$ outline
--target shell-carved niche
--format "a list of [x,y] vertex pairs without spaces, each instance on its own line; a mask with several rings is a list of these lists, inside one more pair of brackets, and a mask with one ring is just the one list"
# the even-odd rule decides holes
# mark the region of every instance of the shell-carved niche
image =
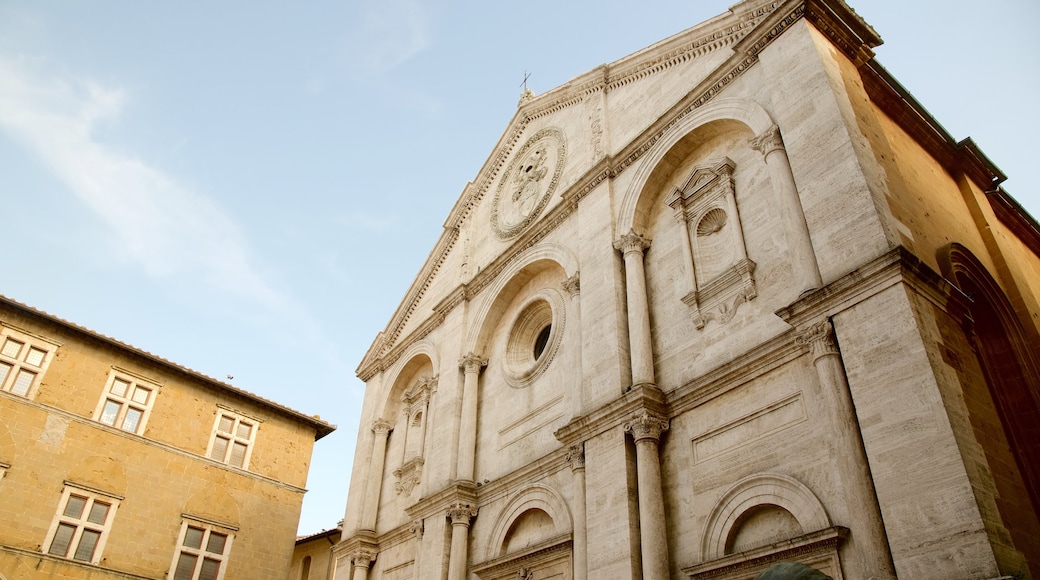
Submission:
[[755,298],[757,293],[754,277],[755,262],[748,259],[736,202],[733,175],[735,163],[727,157],[694,168],[689,177],[667,197],[666,202],[675,212],[675,216],[681,225],[688,291],[682,300],[691,310],[691,315],[696,327],[701,330],[708,321],[715,320],[723,324],[731,319],[740,305]]
[[396,494],[410,495],[415,488],[421,482],[422,468],[424,464],[424,452],[429,426],[428,418],[430,398],[436,390],[437,377],[422,377],[402,395],[402,412],[404,416],[405,434],[400,467],[394,470]]

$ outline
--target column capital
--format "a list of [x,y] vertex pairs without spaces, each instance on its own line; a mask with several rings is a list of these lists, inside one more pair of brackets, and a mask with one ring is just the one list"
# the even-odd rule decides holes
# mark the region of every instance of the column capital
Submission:
[[352,554],[352,557],[356,566],[367,569],[369,568],[372,562],[376,557],[376,552],[365,549],[359,549]]
[[752,139],[751,143],[751,147],[761,153],[764,157],[768,157],[771,152],[785,149],[784,144],[778,126],[773,125],[761,134]]
[[643,412],[625,424],[625,431],[632,434],[633,438],[636,442],[649,439],[659,441],[661,434],[669,428],[669,423],[667,419],[647,412]]
[[575,272],[574,275],[563,281],[561,286],[572,298],[580,293],[580,281],[579,272]]
[[570,464],[573,471],[585,470],[585,458],[583,444],[579,443],[568,446],[566,457],[566,461]]
[[475,373],[479,373],[481,368],[486,366],[488,363],[488,359],[480,357],[480,356],[474,353],[470,352],[459,359],[459,367],[463,369],[466,374]]
[[375,434],[380,435],[384,435],[388,433],[392,428],[392,424],[388,421],[384,419],[380,418],[373,421],[372,426],[372,430]]
[[620,251],[626,256],[632,253],[637,253],[641,256],[644,251],[650,247],[651,241],[637,234],[633,229],[627,234],[623,235],[614,242],[614,248]]
[[452,525],[460,525],[469,526],[471,519],[477,515],[477,510],[468,504],[462,503],[455,503],[446,510],[446,516],[451,519]]
[[814,361],[822,357],[829,355],[838,355],[839,351],[837,343],[835,339],[833,327],[829,320],[825,320],[814,324],[801,331],[796,338],[796,343],[803,346],[808,346]]
[[424,533],[424,520],[420,518],[412,521],[409,527],[409,530],[413,535],[416,539],[421,539]]

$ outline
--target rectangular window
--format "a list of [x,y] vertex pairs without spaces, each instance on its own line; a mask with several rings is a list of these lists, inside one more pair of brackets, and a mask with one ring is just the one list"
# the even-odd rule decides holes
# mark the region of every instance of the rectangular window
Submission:
[[120,499],[73,486],[67,485],[63,493],[59,510],[49,531],[44,546],[45,553],[55,556],[94,564],[98,563]]
[[157,385],[123,371],[112,369],[106,387],[94,415],[94,420],[136,434],[141,434],[159,389]]
[[24,397],[31,398],[47,365],[50,361],[50,355],[58,346],[43,339],[24,334],[4,326],[0,331],[0,389]]
[[257,422],[237,415],[222,409],[218,414],[208,454],[210,458],[230,465],[234,467],[247,468],[252,447],[257,429]]
[[212,525],[191,521],[183,524],[177,548],[168,577],[174,580],[219,580],[223,578],[233,536],[230,529],[219,528]]

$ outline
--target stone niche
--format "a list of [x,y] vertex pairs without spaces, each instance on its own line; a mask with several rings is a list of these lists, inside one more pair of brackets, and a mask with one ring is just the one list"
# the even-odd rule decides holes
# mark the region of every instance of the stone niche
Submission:
[[687,178],[665,199],[681,226],[684,261],[683,267],[687,271],[689,291],[681,300],[688,306],[696,328],[702,329],[708,321],[728,322],[734,315],[739,305],[756,298],[757,292],[754,276],[755,263],[748,258],[737,207],[733,176],[735,164],[730,158],[721,158],[695,167]]

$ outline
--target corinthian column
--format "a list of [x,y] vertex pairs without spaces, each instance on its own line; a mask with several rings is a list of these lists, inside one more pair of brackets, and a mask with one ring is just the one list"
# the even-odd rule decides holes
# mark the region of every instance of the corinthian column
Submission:
[[385,460],[386,445],[389,432],[392,424],[382,419],[378,419],[373,422],[372,430],[374,434],[371,456],[368,473],[366,492],[366,501],[363,507],[364,512],[361,529],[375,530],[376,518],[377,514]]
[[352,580],[367,580],[370,566],[372,561],[375,557],[375,554],[367,550],[360,550],[354,553],[354,570]]
[[643,580],[669,580],[669,573],[667,539],[658,447],[661,433],[669,428],[667,419],[644,412],[625,425],[625,430],[632,434],[636,447],[638,497],[640,536]]
[[781,203],[781,208],[788,240],[791,247],[793,272],[803,292],[821,287],[822,281],[818,265],[788,156],[778,127],[774,125],[751,141],[752,147],[762,153],[768,167],[774,190]]
[[464,371],[464,382],[458,453],[458,460],[456,474],[457,479],[473,481],[474,477],[477,417],[478,409],[478,381],[481,368],[487,365],[487,360],[473,353],[470,353],[460,359],[459,365]]
[[572,548],[573,552],[573,580],[587,580],[587,539],[586,516],[585,465],[585,457],[582,443],[570,446],[566,457],[571,466],[575,481],[575,500],[573,508],[573,515],[574,523]]
[[649,248],[651,242],[632,231],[615,242],[614,247],[623,253],[626,270],[626,292],[631,364],[633,385],[653,384],[655,380],[653,366],[650,323],[643,258],[645,249]]
[[860,558],[851,564],[860,568],[851,577],[895,579],[896,575],[879,506],[854,404],[839,350],[829,320],[812,325],[797,337],[798,343],[809,347],[822,391],[821,395],[828,414],[833,444],[832,452],[836,457],[843,486],[848,496],[850,538],[847,543]]
[[477,510],[467,504],[457,503],[447,510],[447,517],[451,519],[452,529],[449,559],[448,580],[465,580],[468,566],[468,532],[471,518],[477,516]]

